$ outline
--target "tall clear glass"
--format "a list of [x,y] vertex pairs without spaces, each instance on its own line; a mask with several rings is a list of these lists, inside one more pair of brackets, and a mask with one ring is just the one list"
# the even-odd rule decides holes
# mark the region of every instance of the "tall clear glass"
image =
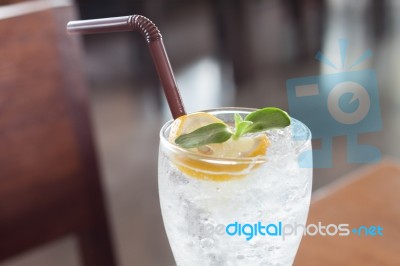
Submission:
[[[312,168],[299,168],[300,153],[311,149],[311,134],[308,128],[297,120],[291,118],[291,125],[284,129],[274,129],[266,132],[271,143],[266,155],[253,158],[215,158],[205,155],[201,155],[178,147],[167,140],[173,120],[168,122],[161,128],[158,172],[159,191],[162,214],[165,227],[177,266],[237,265],[292,265],[302,236],[301,227],[305,225],[310,203],[312,180]],[[255,110],[242,108],[225,108],[205,111],[214,115],[228,124],[234,124],[234,113],[244,116]],[[295,229],[290,233],[290,225]]]

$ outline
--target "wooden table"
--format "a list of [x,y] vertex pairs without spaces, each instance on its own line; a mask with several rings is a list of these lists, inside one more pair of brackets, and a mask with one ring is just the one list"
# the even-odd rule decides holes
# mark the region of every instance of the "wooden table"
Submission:
[[294,265],[298,266],[363,265],[363,266],[400,265],[400,166],[390,161],[384,161],[379,164],[365,167],[349,176],[342,179],[326,189],[319,191],[313,195],[313,199],[307,224],[320,222],[324,225],[345,223],[349,225],[350,229],[361,226],[383,226],[383,236],[359,236],[352,233],[348,236],[307,236],[303,237]]

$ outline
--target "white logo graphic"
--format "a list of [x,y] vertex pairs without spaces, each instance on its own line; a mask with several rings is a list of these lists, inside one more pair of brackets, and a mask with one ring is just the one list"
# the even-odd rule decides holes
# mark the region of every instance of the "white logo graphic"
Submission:
[[[328,108],[329,112],[335,120],[343,124],[355,124],[364,119],[368,113],[370,108],[370,98],[368,93],[364,87],[357,83],[353,82],[342,82],[333,87],[331,91],[328,96]],[[344,93],[349,93],[354,94],[349,103],[350,104],[354,102],[354,101],[359,100],[359,105],[357,109],[353,112],[349,113],[345,112],[340,108],[339,104],[339,100]]]

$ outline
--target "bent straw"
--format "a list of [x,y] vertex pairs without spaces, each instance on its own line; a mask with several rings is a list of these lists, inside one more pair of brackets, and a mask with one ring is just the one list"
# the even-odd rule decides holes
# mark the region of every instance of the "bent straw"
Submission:
[[103,33],[125,31],[135,31],[140,33],[145,39],[149,47],[160,80],[169,106],[174,119],[186,114],[182,100],[178,89],[176,83],[172,69],[164,46],[160,32],[153,22],[141,15],[133,15],[129,16],[88,20],[70,21],[67,25],[67,29],[68,33],[81,33],[86,34]]

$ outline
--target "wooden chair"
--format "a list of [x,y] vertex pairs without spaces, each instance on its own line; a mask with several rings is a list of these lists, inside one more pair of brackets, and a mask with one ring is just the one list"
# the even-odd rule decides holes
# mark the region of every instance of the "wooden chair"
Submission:
[[[116,265],[103,197],[88,113],[88,105],[85,86],[80,65],[79,46],[76,37],[68,36],[65,29],[67,21],[75,19],[73,7],[44,7],[51,1],[38,1],[41,5],[34,5],[35,12],[30,13],[27,9],[16,8],[16,12],[0,13],[0,261],[31,248],[70,234],[76,235],[79,243],[83,265],[88,266],[111,266]],[[29,3],[25,7],[33,7]]]

